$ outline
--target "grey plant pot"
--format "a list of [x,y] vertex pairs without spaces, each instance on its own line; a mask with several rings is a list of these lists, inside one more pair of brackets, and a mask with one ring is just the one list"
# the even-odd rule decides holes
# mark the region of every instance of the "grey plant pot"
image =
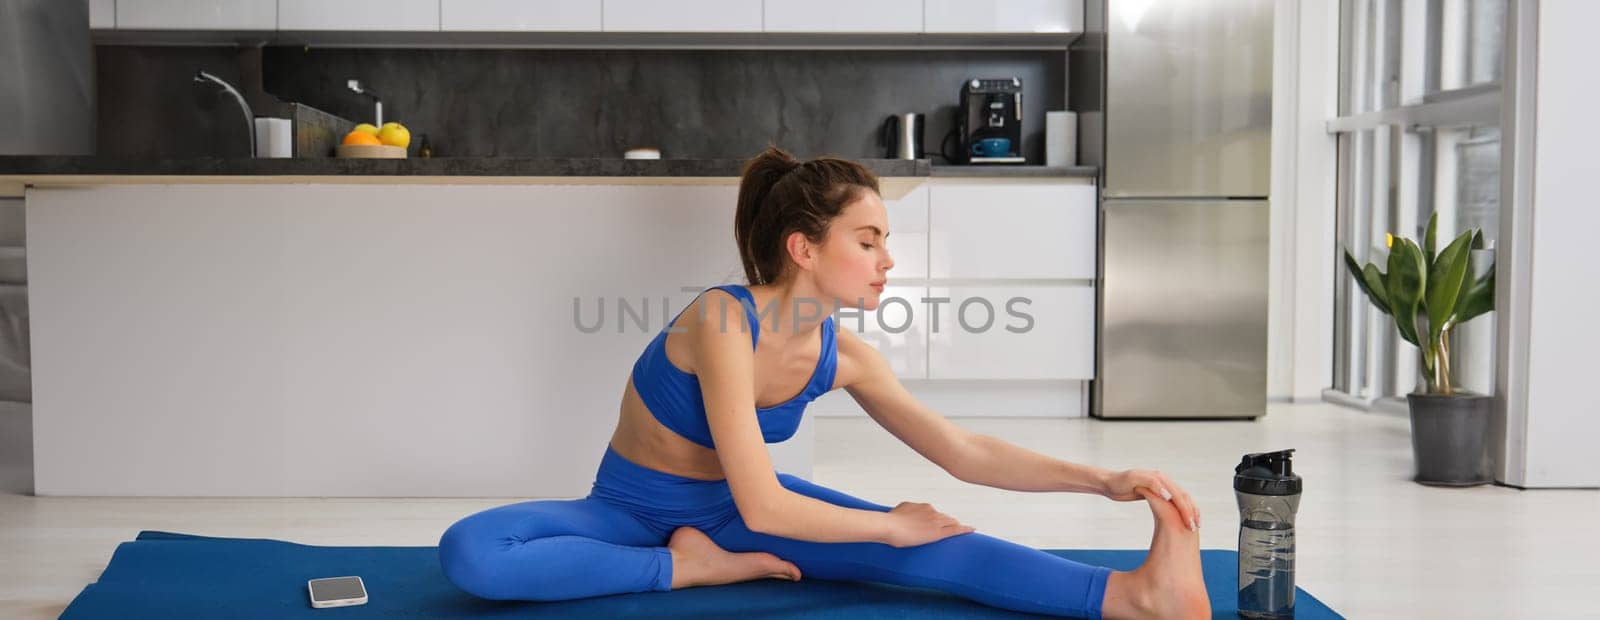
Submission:
[[1462,487],[1492,483],[1491,460],[1487,441],[1490,430],[1491,398],[1485,395],[1459,392],[1452,395],[1411,394],[1407,395],[1411,421],[1411,435],[1417,473],[1414,481],[1425,485]]

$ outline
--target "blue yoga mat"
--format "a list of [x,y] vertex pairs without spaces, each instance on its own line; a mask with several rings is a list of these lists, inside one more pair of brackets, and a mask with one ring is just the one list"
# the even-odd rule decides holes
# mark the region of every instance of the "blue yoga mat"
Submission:
[[[619,618],[794,617],[817,618],[976,618],[1041,617],[989,607],[936,591],[875,584],[803,580],[799,582],[765,580],[668,592],[638,593],[552,603],[487,601],[462,592],[445,579],[438,564],[436,547],[319,547],[266,539],[217,538],[145,530],[133,541],[120,544],[99,581],[84,588],[60,618],[323,618]],[[1202,550],[1202,563],[1215,618],[1236,618],[1236,553],[1228,550]],[[361,575],[370,596],[367,605],[321,609],[311,608],[305,584],[310,578]],[[1138,567],[1147,552],[1140,550],[1049,550],[1054,554],[1087,563],[1128,570]],[[1307,620],[1342,617],[1302,590],[1296,590],[1296,618]]]

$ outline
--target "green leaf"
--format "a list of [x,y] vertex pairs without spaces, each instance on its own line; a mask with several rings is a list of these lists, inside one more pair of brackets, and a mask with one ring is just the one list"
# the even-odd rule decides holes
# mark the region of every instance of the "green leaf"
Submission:
[[1429,278],[1424,306],[1429,320],[1430,342],[1437,342],[1445,325],[1454,322],[1459,295],[1467,281],[1470,245],[1473,236],[1470,231],[1462,234],[1441,251],[1429,270]]
[[1348,251],[1344,251],[1343,256],[1347,267],[1358,285],[1380,311],[1386,314],[1391,314],[1388,297],[1382,281],[1383,275],[1374,264],[1368,263],[1365,268],[1359,267],[1357,261]]
[[1436,211],[1431,214],[1425,233],[1425,236],[1423,248],[1424,252],[1424,256],[1427,261],[1434,261],[1436,256],[1436,236],[1438,216],[1438,212]]
[[1421,251],[1414,242],[1404,238],[1396,238],[1388,260],[1389,269],[1385,284],[1385,288],[1390,300],[1391,313],[1395,320],[1397,328],[1404,339],[1420,347],[1416,323],[1417,312],[1425,292],[1424,275],[1426,268],[1421,256]]
[[1362,269],[1357,261],[1347,249],[1342,252],[1345,263],[1346,266],[1352,276],[1358,276],[1362,271]]
[[1358,282],[1364,281],[1364,285],[1368,288],[1368,294],[1373,297],[1375,306],[1386,315],[1392,315],[1391,304],[1384,283],[1385,274],[1378,270],[1377,265],[1369,263],[1363,270],[1362,278],[1358,278]]
[[1471,249],[1476,250],[1480,250],[1485,249],[1485,243],[1483,234],[1481,228],[1474,228],[1474,235]]
[[1457,324],[1464,323],[1493,309],[1495,293],[1495,266],[1491,265],[1485,275],[1473,283],[1462,297],[1457,309]]

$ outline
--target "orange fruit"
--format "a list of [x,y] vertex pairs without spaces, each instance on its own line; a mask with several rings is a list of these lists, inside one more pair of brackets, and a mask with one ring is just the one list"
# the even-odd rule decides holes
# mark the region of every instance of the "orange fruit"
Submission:
[[354,130],[345,135],[342,141],[342,145],[381,145],[382,141],[376,136],[370,133],[358,130]]

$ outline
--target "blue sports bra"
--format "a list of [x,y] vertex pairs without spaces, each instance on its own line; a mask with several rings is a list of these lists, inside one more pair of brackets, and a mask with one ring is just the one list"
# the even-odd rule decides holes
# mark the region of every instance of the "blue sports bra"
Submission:
[[[715,449],[697,376],[673,366],[666,356],[665,341],[669,331],[686,306],[650,342],[633,366],[632,379],[635,390],[652,415],[664,426],[696,444]],[[796,432],[807,404],[831,389],[835,378],[837,355],[833,318],[829,315],[821,325],[821,352],[818,363],[805,387],[792,399],[771,407],[755,409],[765,442],[774,443],[786,440]],[[741,302],[751,327],[752,347],[758,342],[760,329],[753,296],[747,288],[739,285],[713,286],[731,294]]]

